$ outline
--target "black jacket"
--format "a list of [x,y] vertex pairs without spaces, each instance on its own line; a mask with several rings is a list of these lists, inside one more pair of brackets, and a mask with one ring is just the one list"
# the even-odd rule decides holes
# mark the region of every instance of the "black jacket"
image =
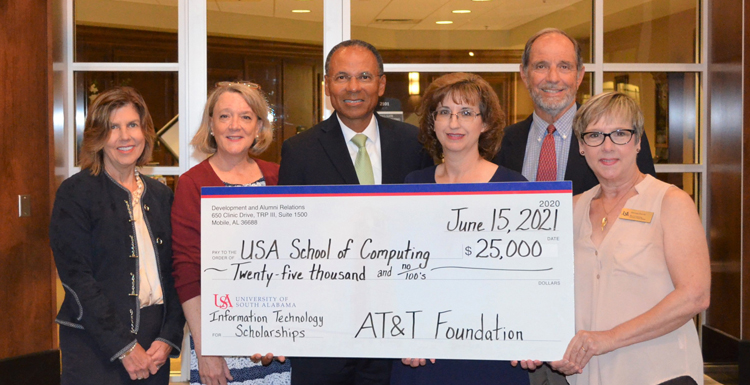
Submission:
[[[64,181],[58,189],[50,222],[50,242],[58,272],[65,291],[65,298],[55,321],[61,325],[85,330],[96,340],[104,355],[113,361],[135,344],[140,322],[138,249],[134,225],[131,221],[130,192],[114,181],[103,171],[97,176],[92,176],[89,170],[83,170]],[[142,177],[144,184],[141,207],[153,244],[163,292],[165,309],[161,332],[157,339],[172,346],[172,356],[179,356],[185,320],[176,292],[172,275],[171,227],[170,216],[173,197],[168,187],[148,177]]]
[[[324,185],[359,184],[358,178],[337,117],[335,113],[326,120],[303,132],[284,141],[282,148],[282,156],[279,174],[279,185]],[[408,173],[434,165],[432,159],[417,139],[417,128],[409,124],[382,117],[375,113],[379,128],[382,169],[382,184],[401,184]]]
[[[500,150],[492,161],[497,164],[518,172],[522,172],[528,138],[533,118],[533,114],[525,120],[509,126],[505,128]],[[572,181],[574,195],[584,192],[599,184],[594,172],[590,169],[584,157],[580,153],[578,138],[572,137],[570,147],[564,180]],[[641,139],[641,150],[637,156],[637,164],[641,172],[655,176],[655,170],[647,137],[644,133]]]

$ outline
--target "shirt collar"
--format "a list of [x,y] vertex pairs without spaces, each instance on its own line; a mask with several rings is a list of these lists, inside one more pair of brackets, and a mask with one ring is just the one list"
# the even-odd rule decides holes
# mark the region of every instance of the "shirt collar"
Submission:
[[[379,138],[379,133],[378,126],[375,114],[373,114],[370,122],[362,133],[367,136],[367,138],[376,143]],[[350,142],[351,140],[357,133],[347,126],[342,122],[337,114],[337,118],[340,125],[346,142]]]
[[572,127],[573,119],[577,111],[577,104],[575,104],[570,108],[556,121],[552,123],[547,122],[543,119],[534,111],[531,128],[535,136],[541,138],[547,134],[547,128],[550,124],[554,124],[557,133],[565,139],[572,134]]

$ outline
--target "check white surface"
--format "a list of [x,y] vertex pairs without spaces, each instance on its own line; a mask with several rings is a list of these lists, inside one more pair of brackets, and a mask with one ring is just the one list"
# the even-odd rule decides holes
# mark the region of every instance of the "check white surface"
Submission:
[[341,194],[289,194],[289,189],[262,188],[263,196],[240,195],[250,190],[221,188],[222,195],[202,197],[202,330],[204,355],[247,355],[270,352],[287,356],[495,359],[560,359],[574,333],[572,198],[565,182],[544,183],[558,188],[541,192],[533,190],[534,183],[523,183],[529,190],[510,192],[502,190],[509,184],[496,184],[498,192],[420,192],[421,186],[402,187],[410,192],[388,193],[388,187],[370,186],[365,194],[357,194],[357,187],[341,187]]

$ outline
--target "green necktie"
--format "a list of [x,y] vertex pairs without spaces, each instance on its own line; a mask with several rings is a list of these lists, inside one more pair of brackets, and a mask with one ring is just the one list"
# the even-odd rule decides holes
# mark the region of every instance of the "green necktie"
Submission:
[[367,140],[367,136],[363,134],[356,134],[351,140],[358,148],[358,152],[354,164],[360,185],[370,185],[374,184],[374,179],[371,161],[365,146]]

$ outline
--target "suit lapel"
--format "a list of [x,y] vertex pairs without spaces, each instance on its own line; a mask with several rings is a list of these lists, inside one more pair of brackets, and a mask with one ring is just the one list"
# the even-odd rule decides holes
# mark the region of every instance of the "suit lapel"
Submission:
[[326,124],[322,127],[321,134],[318,139],[332,164],[343,180],[345,184],[359,184],[358,178],[353,164],[339,123],[335,113],[325,121]]
[[522,172],[526,154],[526,148],[531,127],[533,119],[533,114],[520,123],[522,129],[516,143],[511,147],[514,153],[513,155],[509,157],[509,162],[512,163],[510,168],[519,172]]
[[399,145],[397,138],[394,132],[395,128],[389,119],[380,117],[377,113],[375,114],[378,124],[381,149],[382,183],[385,184],[402,183],[404,180],[397,180],[396,176],[400,166]]
[[565,175],[564,178],[566,180],[572,180],[577,173],[580,172],[582,166],[586,166],[584,157],[580,155],[580,151],[578,141],[574,136],[571,140],[569,154],[567,162]]
[[593,171],[588,165],[584,156],[580,155],[580,150],[579,143],[575,135],[571,140],[570,150],[564,179],[573,182],[573,194],[576,195],[586,191],[599,183]]

